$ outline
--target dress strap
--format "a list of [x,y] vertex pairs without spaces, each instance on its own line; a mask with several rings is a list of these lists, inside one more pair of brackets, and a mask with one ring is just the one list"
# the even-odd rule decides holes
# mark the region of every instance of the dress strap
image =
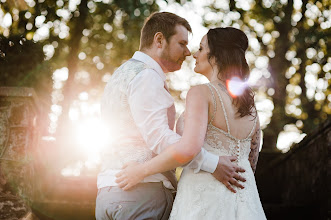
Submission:
[[[256,117],[254,120],[254,124],[251,131],[248,136],[247,138],[251,138],[252,135],[254,130],[255,130],[255,129],[257,122],[257,115]],[[255,113],[257,114],[257,112]]]
[[230,128],[229,126],[227,114],[225,109],[223,101],[219,92],[214,85],[210,83],[210,84],[216,91],[219,99],[221,103],[222,108],[223,110],[226,123],[227,129],[227,131],[230,135]]
[[216,100],[212,87],[211,88],[210,83],[207,84],[207,85],[211,92],[213,101],[214,111],[210,121],[209,124],[211,124],[214,120],[216,113],[217,109]]

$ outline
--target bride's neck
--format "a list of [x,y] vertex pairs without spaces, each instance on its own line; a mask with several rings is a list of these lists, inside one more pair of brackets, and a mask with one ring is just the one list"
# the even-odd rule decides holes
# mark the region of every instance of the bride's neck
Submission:
[[226,83],[218,78],[217,75],[218,77],[218,73],[214,72],[210,73],[212,74],[208,74],[210,75],[207,77],[210,82],[213,83],[213,82],[217,83],[221,83],[222,85],[226,86]]
[[213,68],[206,74],[205,75],[208,79],[210,82],[217,80],[219,80],[218,77],[218,73],[217,68]]
[[222,84],[222,85],[225,89],[227,86],[226,87],[226,82],[218,79],[214,80],[210,80],[210,83],[217,84]]

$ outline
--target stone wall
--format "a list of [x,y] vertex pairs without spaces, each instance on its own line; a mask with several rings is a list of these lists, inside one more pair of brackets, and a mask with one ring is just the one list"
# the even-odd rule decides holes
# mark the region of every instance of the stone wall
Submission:
[[[66,220],[78,219],[83,220],[87,220],[94,219],[95,200],[97,191],[96,182],[96,177],[83,176],[75,177],[65,177],[60,174],[60,166],[63,162],[63,156],[59,142],[54,142],[44,141],[40,139],[40,132],[43,123],[39,120],[42,113],[38,106],[39,101],[33,89],[27,88],[0,87],[0,220],[5,219],[34,219],[53,220],[57,219]],[[67,143],[68,146],[63,148],[69,147],[71,143]]]
[[35,168],[35,151],[38,147],[39,139],[39,133],[37,125],[39,111],[38,106],[38,101],[33,89],[27,88],[0,87],[0,219],[20,219],[29,212],[29,205],[35,196],[37,185],[34,180],[36,179]]
[[261,152],[256,174],[256,178],[261,199],[268,219],[325,219],[330,218],[331,205],[330,200],[331,196],[330,176],[331,162],[329,153],[331,146],[331,120],[329,119],[304,138],[300,143],[293,146],[290,151],[284,154],[278,153],[267,153]]

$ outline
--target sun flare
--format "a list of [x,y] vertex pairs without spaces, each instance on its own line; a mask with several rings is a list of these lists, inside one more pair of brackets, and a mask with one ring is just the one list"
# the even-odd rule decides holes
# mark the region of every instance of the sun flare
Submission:
[[89,155],[94,154],[98,154],[106,147],[110,140],[111,134],[110,136],[109,131],[106,125],[99,118],[93,117],[95,118],[89,118],[81,122],[77,122],[77,127],[75,136],[77,143],[85,153]]

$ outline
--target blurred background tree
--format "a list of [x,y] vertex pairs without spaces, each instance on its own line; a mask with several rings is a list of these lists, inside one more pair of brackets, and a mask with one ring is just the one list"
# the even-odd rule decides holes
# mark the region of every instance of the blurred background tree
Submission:
[[[129,1],[113,0],[93,1],[84,0],[78,1],[73,0],[67,1],[59,0],[55,1],[51,0],[7,1],[1,0],[1,10],[4,26],[0,27],[1,39],[2,62],[1,69],[1,86],[33,86],[42,100],[47,100],[45,107],[49,109],[52,104],[55,111],[51,120],[56,122],[58,117],[62,116],[59,122],[62,128],[67,127],[70,106],[75,105],[75,100],[79,100],[79,94],[83,93],[83,98],[86,102],[84,94],[88,94],[90,100],[99,98],[103,81],[107,80],[115,68],[120,65],[123,60],[130,58],[134,51],[138,50],[139,42],[139,34],[145,18],[158,9],[157,3],[149,0],[143,1],[135,0]],[[56,78],[53,74],[54,70],[65,67]],[[40,51],[44,52],[46,61],[40,60]],[[53,122],[50,132],[54,133],[57,125]],[[43,89],[37,84],[46,84]]]
[[[325,120],[331,112],[330,103],[330,68],[331,70],[330,47],[327,43],[331,34],[330,27],[330,9],[331,5],[329,1],[289,0],[284,1],[256,1],[251,10],[246,11],[232,0],[230,11],[239,11],[243,18],[243,24],[254,30],[261,49],[259,56],[267,56],[269,60],[268,70],[271,74],[268,85],[267,92],[272,98],[274,108],[270,123],[264,131],[264,145],[265,149],[275,149],[279,133],[284,130],[286,125],[292,124],[305,133],[309,133],[317,125]],[[263,27],[259,25],[263,23]]]

